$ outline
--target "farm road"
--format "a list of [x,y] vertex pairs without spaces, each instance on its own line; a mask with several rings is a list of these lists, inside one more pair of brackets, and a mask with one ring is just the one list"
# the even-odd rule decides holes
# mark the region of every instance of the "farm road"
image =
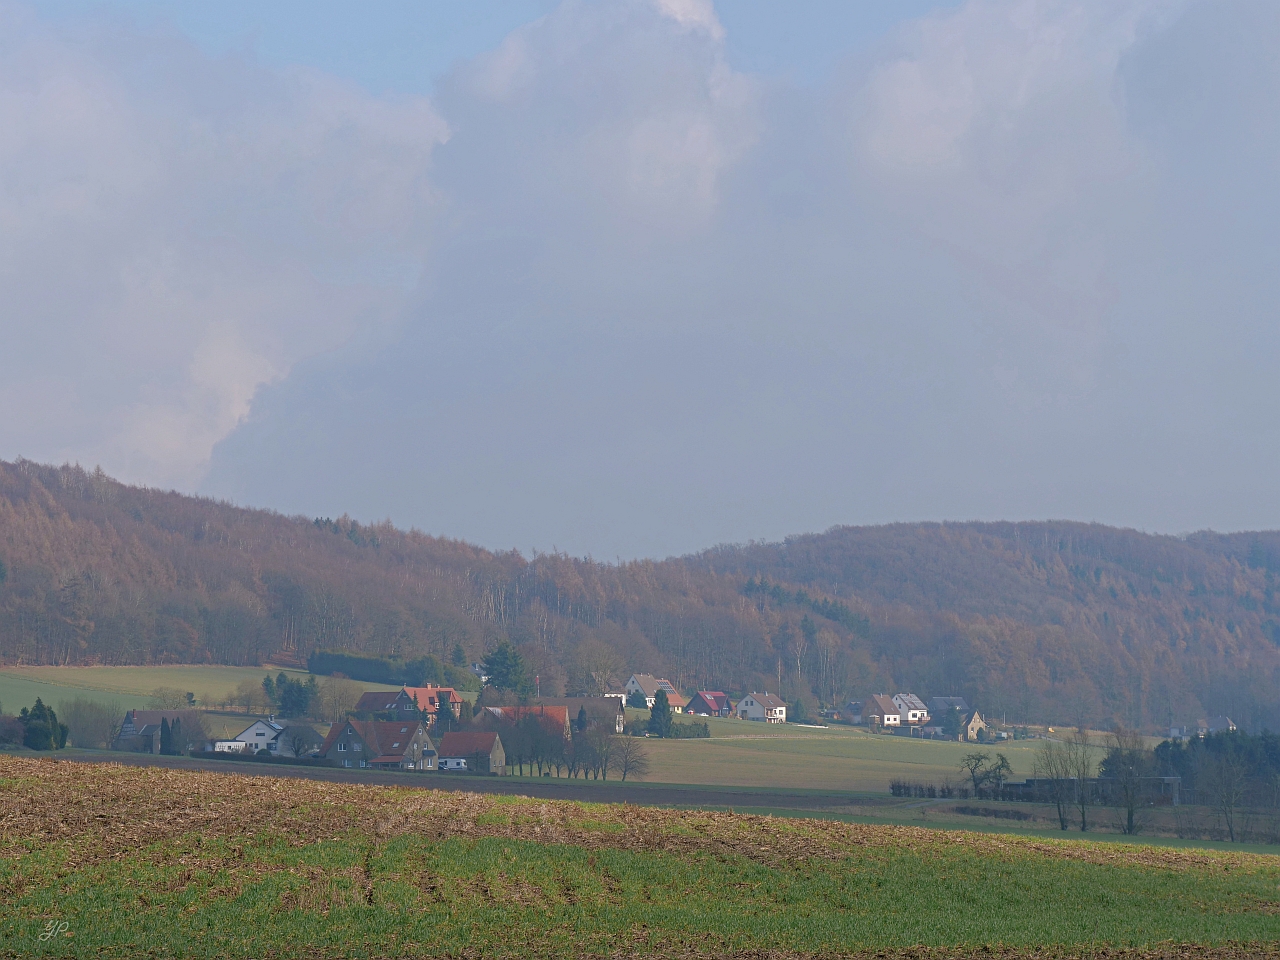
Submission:
[[760,808],[801,812],[840,812],[842,808],[894,804],[890,798],[844,795],[828,791],[753,789],[743,787],[585,781],[562,778],[521,779],[432,773],[424,774],[380,772],[201,759],[120,752],[68,752],[57,759],[74,762],[111,763],[134,766],[158,766],[250,776],[283,777],[341,783],[369,784],[417,789],[525,796],[540,799],[606,803],[629,803],[642,806]]

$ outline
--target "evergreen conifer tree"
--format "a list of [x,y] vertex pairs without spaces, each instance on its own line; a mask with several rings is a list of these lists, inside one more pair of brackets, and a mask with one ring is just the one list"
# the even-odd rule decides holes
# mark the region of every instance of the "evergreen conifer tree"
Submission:
[[672,724],[672,713],[666,691],[659,688],[656,694],[648,726],[651,735],[664,738],[669,736]]

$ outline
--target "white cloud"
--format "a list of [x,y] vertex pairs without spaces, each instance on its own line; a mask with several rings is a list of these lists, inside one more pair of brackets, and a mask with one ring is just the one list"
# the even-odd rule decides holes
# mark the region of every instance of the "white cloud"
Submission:
[[[99,22],[72,35],[43,26],[17,7],[0,14],[8,29],[0,62],[0,289],[8,306],[0,325],[11,353],[29,361],[6,371],[0,445],[10,455],[95,461],[129,479],[188,486],[198,481],[214,445],[241,422],[257,389],[286,375],[296,361],[341,344],[360,325],[393,323],[406,299],[405,273],[421,268],[433,200],[427,179],[430,156],[448,131],[427,101],[378,101],[312,72],[271,72],[239,60],[209,61],[183,40]],[[42,412],[50,390],[74,399],[55,425]]]

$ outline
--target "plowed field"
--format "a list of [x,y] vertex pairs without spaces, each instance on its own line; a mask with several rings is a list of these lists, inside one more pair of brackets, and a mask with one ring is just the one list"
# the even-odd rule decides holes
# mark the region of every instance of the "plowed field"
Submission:
[[1280,859],[1260,855],[1107,844],[570,802],[19,758],[0,756],[0,955],[278,957],[380,956],[925,957],[975,956],[1280,957]]

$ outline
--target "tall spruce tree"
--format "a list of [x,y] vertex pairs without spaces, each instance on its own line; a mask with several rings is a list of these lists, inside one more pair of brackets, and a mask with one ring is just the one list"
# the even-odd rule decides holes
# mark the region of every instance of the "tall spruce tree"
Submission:
[[670,735],[672,724],[672,712],[666,691],[660,688],[657,692],[648,725],[650,735],[665,738]]

